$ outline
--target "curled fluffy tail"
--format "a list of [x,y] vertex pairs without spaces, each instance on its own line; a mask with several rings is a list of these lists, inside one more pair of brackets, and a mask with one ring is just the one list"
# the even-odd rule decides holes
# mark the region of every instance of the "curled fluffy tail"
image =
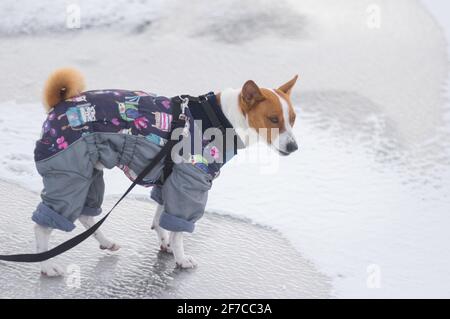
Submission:
[[83,92],[85,87],[83,75],[77,70],[72,68],[63,68],[57,70],[50,75],[45,85],[44,92],[44,106],[47,112],[48,111],[62,101],[67,99],[78,95]]

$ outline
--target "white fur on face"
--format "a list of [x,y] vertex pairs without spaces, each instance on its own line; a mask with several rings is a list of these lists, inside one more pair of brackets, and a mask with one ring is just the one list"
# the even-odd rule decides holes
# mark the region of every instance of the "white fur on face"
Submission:
[[279,134],[272,142],[272,146],[278,150],[284,153],[290,153],[287,148],[288,144],[293,142],[297,143],[289,120],[289,106],[286,100],[282,97],[274,90],[271,91],[276,95],[280,102],[282,109],[283,116],[285,129],[283,133]]
[[[248,146],[253,143],[259,140],[258,130],[250,127],[247,116],[243,114],[239,107],[239,95],[242,90],[230,89],[226,89],[221,94],[221,99],[222,109],[226,117],[231,123],[243,142]],[[275,138],[270,145],[272,147],[284,155],[288,154],[287,146],[291,142],[296,142],[289,120],[289,106],[286,100],[279,95],[275,90],[272,90],[275,95],[279,100],[281,105],[285,126],[284,132]]]

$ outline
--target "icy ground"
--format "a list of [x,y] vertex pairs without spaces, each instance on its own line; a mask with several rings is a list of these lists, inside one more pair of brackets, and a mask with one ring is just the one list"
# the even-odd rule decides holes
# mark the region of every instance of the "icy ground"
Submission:
[[[34,170],[32,150],[44,117],[39,101],[43,81],[50,71],[62,65],[76,65],[86,76],[89,88],[126,88],[147,90],[170,96],[181,93],[198,94],[231,86],[239,88],[249,77],[262,86],[277,87],[298,72],[301,78],[292,96],[299,114],[295,129],[301,150],[289,158],[279,158],[270,153],[261,154],[260,162],[244,161],[253,151],[243,152],[224,168],[210,195],[207,211],[218,213],[200,221],[198,231],[186,241],[191,245],[211,231],[201,225],[221,225],[226,229],[229,216],[244,218],[276,230],[321,273],[332,279],[331,297],[450,297],[449,209],[450,155],[449,109],[445,93],[448,76],[448,44],[444,30],[421,2],[412,0],[376,1],[381,11],[381,28],[370,29],[367,24],[367,9],[374,1],[358,0],[246,1],[219,1],[214,11],[209,1],[198,0],[158,2],[146,1],[122,11],[112,4],[87,6],[86,31],[62,29],[58,6],[44,12],[32,0],[24,11],[14,8],[14,2],[5,1],[0,4],[0,12],[9,11],[8,21],[0,20],[0,109],[0,176],[38,194],[42,183]],[[20,209],[7,201],[2,207],[1,227],[16,224],[26,242],[16,249],[32,247],[30,215],[35,205],[29,200]],[[111,171],[107,176],[107,192],[112,195],[122,193],[128,182],[119,172]],[[318,288],[309,288],[309,294],[328,294],[318,273],[309,275]],[[6,282],[19,269],[7,264],[0,274],[0,281]],[[260,258],[276,257],[275,249],[249,250]],[[220,245],[245,258],[250,253],[228,245],[222,237]],[[218,267],[218,260],[201,255],[202,267]],[[426,0],[437,12],[444,12],[445,2]],[[34,279],[35,268],[26,266],[29,270],[16,275]],[[36,289],[46,281],[32,279],[26,286]],[[235,240],[244,236],[230,228],[226,236]],[[1,240],[1,251],[14,251],[8,242]],[[183,274],[180,283],[198,279]],[[148,196],[148,190],[141,188],[135,194]],[[282,254],[288,258],[297,258],[286,249]],[[189,9],[190,15],[170,15]],[[132,227],[134,221],[127,219],[125,227]],[[15,210],[20,211],[20,219],[14,219]],[[145,251],[157,246],[148,242]],[[296,290],[299,296],[307,295],[304,290]],[[145,240],[155,240],[144,231]],[[99,280],[85,274],[84,280]],[[98,257],[96,249],[86,249]],[[239,273],[239,266],[229,268]]]
[[[159,251],[155,233],[150,228],[155,205],[147,199],[138,196],[126,200],[111,217],[103,228],[106,235],[123,247],[117,253],[107,253],[99,249],[96,241],[92,238],[55,260],[66,269],[66,276],[62,278],[48,278],[40,276],[39,266],[35,264],[0,263],[0,298],[174,298],[325,298],[330,296],[331,287],[329,278],[319,273],[311,263],[305,259],[278,233],[268,228],[252,224],[248,221],[208,213],[199,225],[196,236],[187,236],[186,251],[195,257],[200,265],[196,270],[183,271],[176,269],[172,256]],[[10,193],[11,185],[0,182],[1,204],[12,208],[2,216],[14,223],[0,223],[0,242],[9,244],[5,248],[8,252],[29,251],[33,245],[32,226],[27,215],[27,208],[32,207],[40,197],[19,187],[14,187],[14,193]],[[58,232],[52,239],[52,244],[58,244],[74,235]],[[110,207],[118,198],[108,197],[105,207]],[[82,231],[82,225],[77,225],[76,232]]]

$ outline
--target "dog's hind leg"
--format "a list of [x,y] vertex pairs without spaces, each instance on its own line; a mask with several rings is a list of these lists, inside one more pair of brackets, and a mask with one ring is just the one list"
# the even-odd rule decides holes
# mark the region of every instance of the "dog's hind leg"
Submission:
[[[34,228],[35,233],[37,253],[41,253],[48,250],[50,235],[53,229],[48,227],[46,227],[36,224]],[[64,276],[64,269],[60,266],[56,264],[49,260],[41,262],[41,274],[51,277]]]
[[[96,240],[98,241],[100,245],[100,249],[105,250],[116,251],[120,249],[121,247],[117,244],[113,242],[106,238],[100,230],[97,230],[93,235]],[[95,221],[93,217],[92,216],[80,215],[79,220],[83,226],[87,229],[88,229],[94,225],[95,225]]]
[[184,251],[183,238],[183,232],[171,232],[170,235],[170,244],[172,248],[176,264],[177,267],[182,268],[195,268],[197,265],[197,263],[192,256],[185,255]]
[[157,207],[152,224],[152,229],[156,231],[159,240],[160,246],[160,250],[166,252],[171,253],[172,251],[169,240],[169,232],[159,226],[160,218],[163,211],[163,206],[158,204]]

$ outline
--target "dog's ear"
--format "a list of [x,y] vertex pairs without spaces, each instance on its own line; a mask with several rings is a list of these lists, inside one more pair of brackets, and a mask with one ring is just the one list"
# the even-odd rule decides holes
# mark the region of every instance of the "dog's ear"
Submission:
[[290,95],[292,89],[296,83],[297,79],[298,79],[298,75],[297,74],[294,78],[289,81],[278,88],[278,90],[279,90],[289,95]]
[[257,104],[265,99],[260,89],[254,81],[250,80],[244,84],[244,85],[241,92],[241,98],[246,112],[256,105]]

